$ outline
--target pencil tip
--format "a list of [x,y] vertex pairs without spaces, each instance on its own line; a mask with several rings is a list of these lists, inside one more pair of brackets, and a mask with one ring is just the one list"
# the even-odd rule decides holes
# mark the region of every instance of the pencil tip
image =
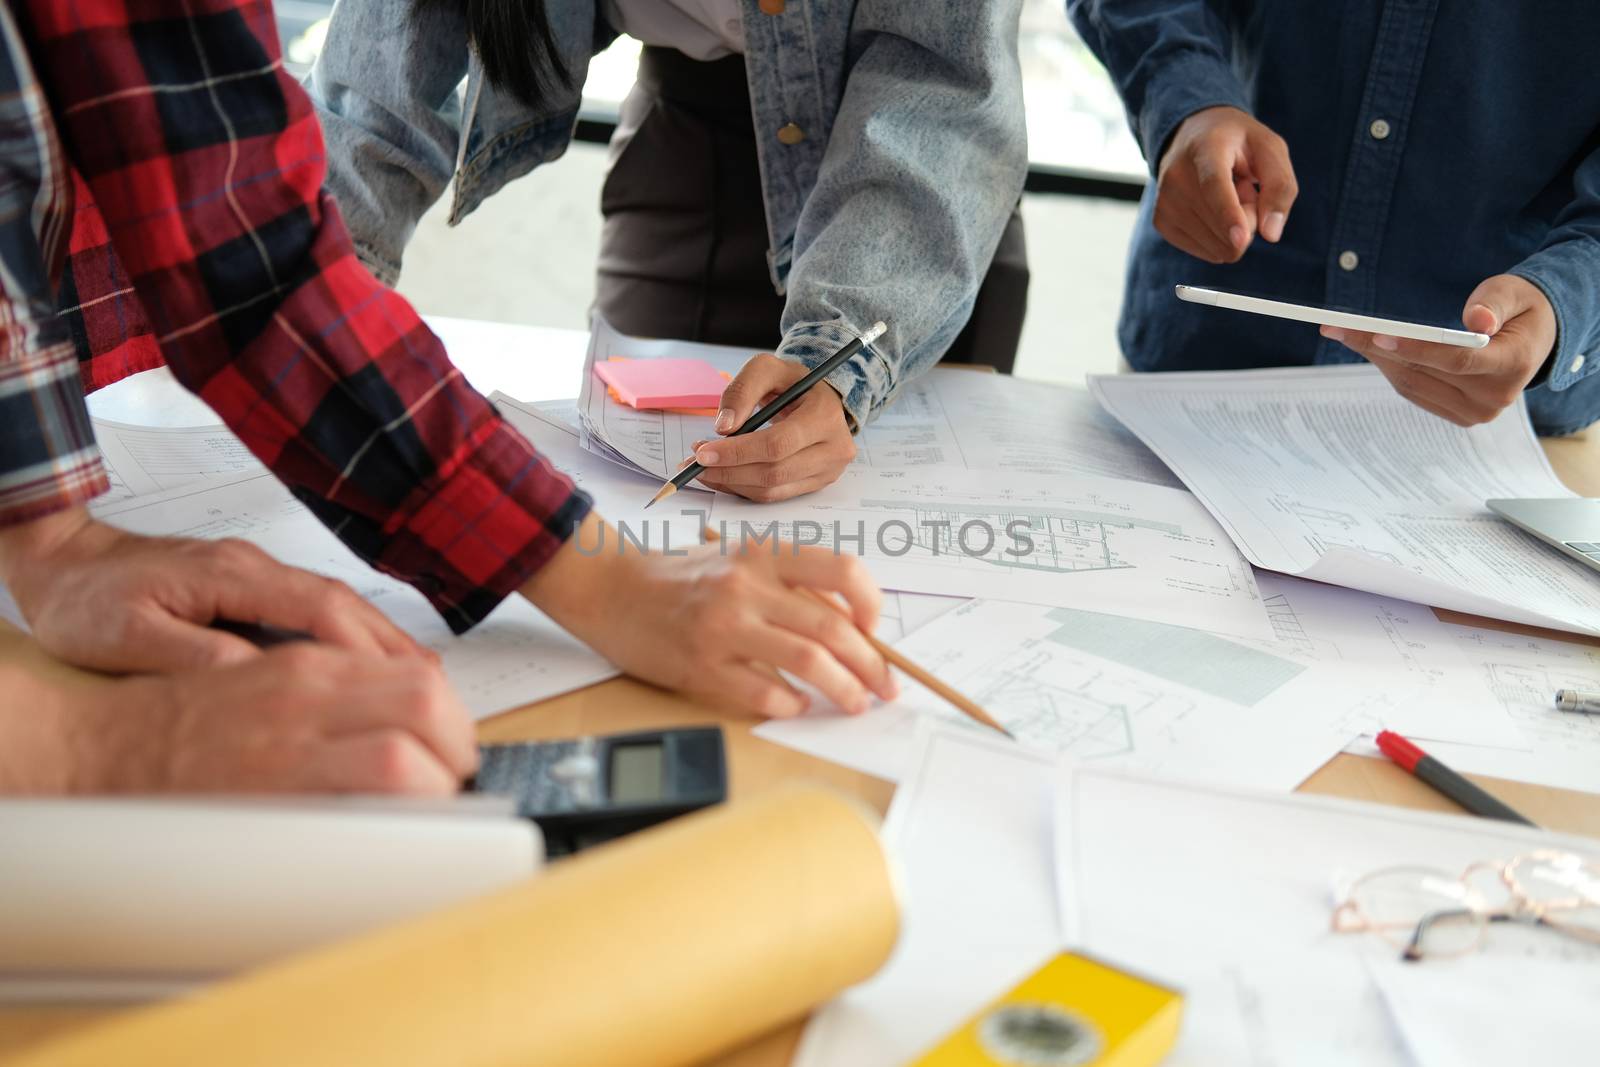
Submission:
[[646,510],[654,504],[675,493],[678,487],[669,481],[660,489],[645,507]]

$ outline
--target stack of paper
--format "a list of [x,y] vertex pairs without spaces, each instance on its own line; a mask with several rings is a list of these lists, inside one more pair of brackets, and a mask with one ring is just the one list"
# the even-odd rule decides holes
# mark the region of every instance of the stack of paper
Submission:
[[[900,387],[892,404],[858,435],[855,466],[889,470],[951,466],[980,471],[1007,471],[1070,477],[1085,475],[1126,479],[1174,488],[1183,487],[1160,460],[1131,433],[1104,412],[1087,391],[955,368],[938,368]],[[638,339],[622,334],[596,315],[587,350],[576,408],[583,449],[651,475],[658,486],[689,454],[692,443],[716,437],[710,413],[641,411],[610,398],[603,377],[612,361],[624,360],[628,366],[697,360],[725,375],[735,375],[754,353],[746,349],[689,342]]]
[[1554,474],[1531,429],[1522,399],[1487,424],[1464,429],[1424,411],[1398,395],[1375,367],[1354,365],[1261,371],[1097,377],[1091,384],[1106,408],[1162,457],[1214,514],[1249,560],[1257,566],[1421,603],[1557,629],[1600,635],[1600,574],[1550,549],[1486,510],[1485,499],[1573,496]]
[[1186,1002],[1182,1035],[1169,1063],[1177,1067],[1225,1064],[1427,1067],[1588,1062],[1593,998],[1600,990],[1600,947],[1526,924],[1495,924],[1476,957],[1408,963],[1376,936],[1332,933],[1331,914],[1343,887],[1362,874],[1392,865],[1425,866],[1452,873],[1535,849],[1566,849],[1600,861],[1595,842],[1495,822],[1342,801],[1183,784],[1061,764],[980,734],[941,728],[921,731],[885,828],[886,843],[906,880],[905,935],[886,969],[814,1015],[795,1059],[797,1067],[848,1067],[908,1062],[1062,946],[1082,950],[1182,989]]

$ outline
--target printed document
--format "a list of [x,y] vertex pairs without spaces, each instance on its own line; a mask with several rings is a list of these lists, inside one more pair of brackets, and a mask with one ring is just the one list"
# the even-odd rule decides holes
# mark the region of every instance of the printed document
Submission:
[[157,494],[92,506],[97,517],[113,525],[145,535],[246,539],[280,561],[345,582],[421,643],[439,653],[447,676],[470,711],[481,717],[598,682],[620,672],[517,595],[509,596],[489,617],[463,636],[454,636],[429,603],[409,585],[380,573],[355,556],[272,475],[264,472],[218,483],[209,481]]
[[1061,948],[1053,883],[1051,818],[1055,769],[1053,761],[1000,740],[935,730],[922,740],[883,827],[884,844],[903,875],[902,935],[888,963],[877,975],[814,1012],[792,1064],[796,1067],[872,1067],[908,1063],[989,1001],[1028,975]]
[[[728,546],[782,541],[860,555],[880,587],[912,593],[966,598],[980,596],[1063,606],[1260,637],[1272,634],[1251,569],[1204,507],[1188,491],[1096,475],[1049,472],[1028,460],[984,471],[936,462],[852,465],[837,482],[812,494],[774,504],[759,504],[729,494],[679,493],[646,512],[642,510],[668,469],[664,456],[680,456],[678,437],[696,440],[709,434],[709,420],[657,411],[638,411],[607,399],[595,381],[585,381],[591,391],[578,402],[581,448],[625,469],[586,473],[579,481],[610,520],[639,519],[629,524],[641,542],[658,545],[664,532],[683,545],[682,522],[710,524]],[[563,438],[548,436],[548,423],[561,421],[560,408],[524,405],[496,393],[496,402],[537,447],[568,472],[581,468],[582,453]],[[638,342],[624,337],[625,351],[644,354],[684,350],[677,342]],[[977,435],[990,446],[974,453],[988,463],[996,458],[994,436]],[[597,319],[596,344],[618,336]],[[909,433],[901,424],[896,453],[903,461]],[[944,371],[975,382],[990,376],[964,371]]]
[[1600,574],[1552,550],[1486,510],[1488,498],[1572,496],[1555,476],[1534,436],[1521,400],[1488,424],[1463,429],[1422,410],[1396,394],[1375,367],[1353,365],[1238,372],[1131,375],[1093,378],[1090,386],[1108,410],[1145,441],[1204,502],[1249,560],[1260,567],[1420,603],[1541,626],[1600,635]]
[[1444,741],[1528,752],[1532,740],[1499,700],[1488,699],[1470,658],[1459,645],[1454,628],[1438,620],[1429,607],[1263,571],[1256,575],[1275,634],[1267,643],[1244,637],[1230,639],[1300,662],[1326,664],[1362,681],[1364,696],[1346,719],[1352,733],[1372,733],[1388,728],[1415,739]]
[[262,472],[266,469],[232,432],[221,424],[170,428],[139,426],[97,418],[92,424],[112,489],[99,500],[110,501],[174,489],[212,478],[223,478],[237,474]]
[[[1058,475],[1086,474],[1181,487],[1168,469],[1135,436],[1103,412],[1087,391],[943,366],[901,386],[888,407],[859,434],[856,466],[895,469],[949,465],[978,470],[1006,470]],[[712,419],[702,416],[638,410],[610,399],[592,368],[616,356],[631,359],[696,358],[734,375],[755,352],[748,349],[689,342],[639,339],[622,334],[597,315],[594,320],[578,403],[587,450],[654,475],[659,483],[676,471],[695,441],[715,439]]]
[[708,513],[726,544],[765,536],[859,554],[881,587],[911,592],[966,597],[982,596],[1067,607],[1264,637],[1272,632],[1250,567],[1192,493],[1157,486],[1085,475],[1069,478],[1018,471],[975,471],[948,466],[900,469],[850,468],[837,482],[814,493],[776,504],[761,504],[718,493]]
[[[1549,983],[1593,985],[1600,948],[1523,923],[1495,923],[1475,956],[1401,964],[1398,951],[1376,936],[1332,932],[1332,909],[1356,877],[1390,866],[1428,867],[1453,875],[1475,862],[1503,860],[1534,849],[1563,849],[1598,857],[1597,842],[1484,819],[1410,811],[1392,806],[1157,781],[1082,766],[1062,768],[1055,822],[1063,934],[1069,943],[1182,987],[1188,1000],[1180,1043],[1167,1063],[1175,1067],[1222,1064],[1405,1067],[1413,1063],[1408,1041],[1423,1029],[1463,1025],[1447,1002],[1386,1003],[1395,988],[1372,980],[1376,969],[1406,967],[1424,983],[1437,968],[1441,979],[1495,992],[1495,1024],[1538,1018]],[[1450,1064],[1503,1066],[1489,1047]],[[1511,977],[1534,963],[1544,980],[1521,985]]]
[[[1471,687],[1475,703],[1501,709],[1525,739],[1524,745],[1502,748],[1440,742],[1426,746],[1431,754],[1457,770],[1600,794],[1600,716],[1560,711],[1554,706],[1554,693],[1562,688],[1600,692],[1600,647],[1480,628],[1444,625],[1468,666],[1462,680]],[[1352,743],[1348,750],[1365,755],[1379,755],[1370,737]]]
[[[1083,761],[1190,779],[1290,790],[1370,724],[1356,717],[1368,695],[1338,667],[1304,663],[1196,630],[1170,629],[1155,642],[1121,620],[1085,611],[975,599],[921,626],[895,647],[990,713],[1026,747]],[[763,723],[756,735],[888,780],[903,776],[920,720],[931,719],[982,734],[990,733],[908,678],[898,700],[856,716],[822,708],[798,718]]]

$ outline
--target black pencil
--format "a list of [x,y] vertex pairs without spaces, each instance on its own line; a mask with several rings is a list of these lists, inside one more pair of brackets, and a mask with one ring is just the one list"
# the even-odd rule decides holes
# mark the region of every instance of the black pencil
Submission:
[[[737,429],[727,436],[736,437],[755,431],[813,388],[835,369],[885,332],[888,327],[880,320],[857,338],[851,341],[768,404],[756,411]],[[697,462],[691,462],[667,481],[646,506],[646,508],[674,493],[700,475],[706,468]]]

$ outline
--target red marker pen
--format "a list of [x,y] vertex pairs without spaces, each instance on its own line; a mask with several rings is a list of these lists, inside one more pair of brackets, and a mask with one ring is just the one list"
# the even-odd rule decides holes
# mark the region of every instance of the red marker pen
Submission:
[[1406,738],[1391,731],[1382,731],[1377,735],[1376,742],[1381,751],[1402,768],[1475,815],[1531,826],[1535,824],[1481,788],[1426,753]]

